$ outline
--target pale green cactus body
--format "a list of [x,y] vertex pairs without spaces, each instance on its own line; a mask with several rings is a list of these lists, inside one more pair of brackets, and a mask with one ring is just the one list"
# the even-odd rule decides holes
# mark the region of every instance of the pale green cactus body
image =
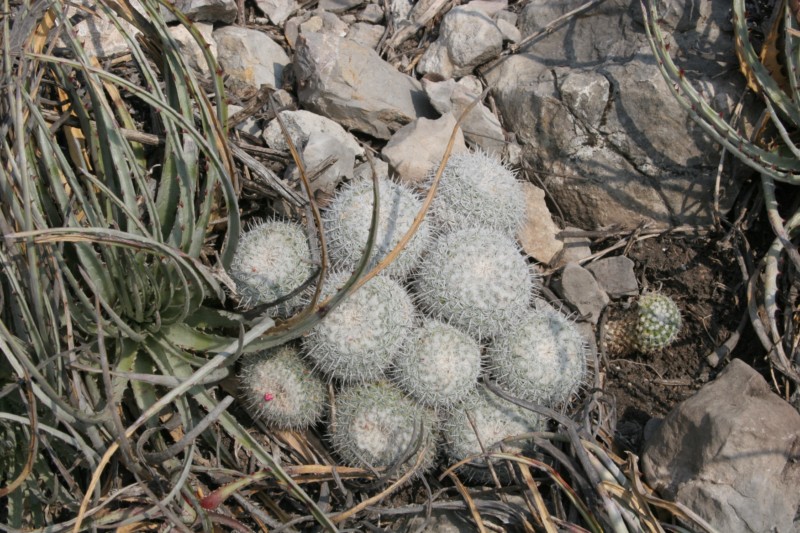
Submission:
[[[490,450],[500,451],[496,445],[506,438],[544,430],[545,422],[537,415],[501,398],[482,388],[477,388],[475,392],[443,421],[442,426],[444,451],[451,462],[455,463]],[[490,479],[486,463],[480,458],[472,462],[476,466],[464,469],[465,473],[473,478],[484,480]],[[516,442],[511,444],[503,444],[503,450],[513,453],[521,453],[533,449],[529,442]],[[491,461],[496,468],[501,464],[497,461]]]
[[[240,236],[239,243],[228,273],[235,283],[244,303],[249,306],[275,302],[290,295],[308,281],[313,272],[311,253],[305,230],[298,224],[277,220],[269,220],[255,225]],[[270,308],[270,314],[284,316],[292,314],[302,303],[302,295],[298,294]]]
[[458,404],[475,388],[481,369],[481,350],[479,344],[470,336],[457,328],[436,320],[430,319],[416,330],[413,336],[403,347],[395,361],[395,378],[399,385],[413,397],[425,405],[436,408],[450,408]]
[[452,154],[441,177],[435,198],[431,207],[431,215],[437,227],[444,231],[449,231],[467,226],[478,227],[485,227],[499,231],[513,237],[524,221],[525,209],[524,193],[521,182],[516,179],[513,172],[498,159],[481,151]]
[[[316,368],[328,376],[346,382],[364,382],[382,379],[393,358],[412,331],[416,314],[412,299],[400,283],[386,276],[380,275],[373,278],[327,315],[304,339],[304,345]],[[323,294],[328,295],[346,280],[349,274],[339,273],[330,276]]]
[[[374,200],[372,181],[359,180],[344,187],[337,193],[324,214],[324,227],[335,269],[353,271],[363,255],[368,240]],[[380,206],[377,235],[370,261],[369,269],[375,265],[393,249],[411,226],[422,205],[421,199],[410,189],[383,176],[379,181]],[[396,279],[404,279],[416,266],[430,239],[430,229],[427,221],[423,221],[400,255],[383,272]]]
[[421,457],[420,472],[424,472],[433,466],[436,453],[436,438],[438,430],[438,421],[434,413],[415,402],[405,395],[395,386],[386,382],[377,382],[346,389],[336,398],[334,420],[330,428],[333,448],[344,463],[350,466],[366,468],[386,468],[399,465],[396,475],[401,475],[414,465]]
[[643,352],[650,352],[663,349],[674,341],[681,327],[681,317],[680,310],[672,299],[665,295],[657,293],[650,293],[642,296],[638,302],[637,313],[635,344],[636,348]]
[[606,351],[614,355],[626,355],[637,350],[644,353],[650,353],[666,348],[676,339],[682,324],[680,310],[670,297],[659,293],[649,293],[640,297],[639,301],[636,306],[609,320],[605,329],[604,344]]
[[491,338],[515,324],[527,311],[534,288],[535,274],[522,255],[518,246],[511,238],[498,231],[485,228],[468,228],[445,234],[438,239],[420,265],[416,283],[418,302],[426,312],[463,330],[478,338]]
[[240,373],[240,393],[252,416],[262,420],[269,425],[282,429],[303,429],[317,422],[323,413],[326,399],[326,388],[324,382],[310,370],[301,359],[298,349],[292,344],[286,344],[279,347],[247,356]]
[[530,311],[519,324],[495,338],[487,353],[491,371],[500,386],[516,397],[553,406],[568,401],[585,380],[587,344],[573,322],[544,302],[538,302],[537,308]]

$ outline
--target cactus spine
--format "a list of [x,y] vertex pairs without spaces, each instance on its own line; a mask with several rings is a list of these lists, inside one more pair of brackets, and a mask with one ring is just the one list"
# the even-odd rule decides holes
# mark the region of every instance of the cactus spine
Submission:
[[[373,278],[330,313],[305,337],[304,344],[317,369],[329,376],[349,383],[382,380],[385,371],[409,334],[414,324],[415,312],[412,300],[402,285],[388,277],[380,275]],[[331,275],[324,293],[329,294],[348,277],[343,273]]]
[[321,416],[325,403],[325,385],[303,362],[296,347],[292,344],[286,344],[279,347],[249,356],[240,373],[240,392],[253,417],[260,419],[269,425],[284,429],[303,429],[315,423]]
[[[374,199],[372,182],[360,180],[350,184],[339,191],[324,214],[324,226],[335,268],[350,271],[354,270],[364,251],[368,239]],[[421,200],[411,190],[382,176],[379,181],[380,212],[377,236],[370,262],[370,268],[384,258],[399,242],[411,225],[422,205]],[[417,264],[429,240],[430,231],[428,222],[424,221],[403,251],[383,273],[397,279],[404,279]]]
[[420,472],[433,467],[436,450],[436,434],[438,430],[438,421],[433,413],[414,402],[393,385],[386,382],[358,385],[341,393],[336,400],[335,418],[331,426],[331,440],[334,450],[347,465],[365,468],[388,468],[396,465],[400,467],[398,474],[405,472],[421,457]]
[[646,353],[658,351],[668,346],[676,339],[682,324],[680,311],[675,303],[669,296],[658,293],[649,293],[640,297],[639,301],[636,307],[623,313],[620,317],[609,321],[606,327],[604,343],[607,351],[616,355],[624,355],[637,350]]
[[490,338],[515,324],[527,310],[534,287],[534,275],[515,242],[509,237],[499,232],[484,228],[467,228],[441,236],[423,260],[418,271],[417,294],[420,306],[432,316],[448,322],[479,338]]
[[[288,296],[309,279],[313,271],[311,254],[305,231],[299,224],[277,220],[268,220],[255,225],[241,235],[238,247],[231,264],[229,274],[234,281],[245,305],[258,305],[274,302]],[[297,295],[279,303],[270,310],[270,314],[285,316],[295,311],[302,302],[302,295]]]
[[481,350],[477,342],[467,334],[445,323],[430,319],[417,329],[412,338],[403,347],[395,361],[395,377],[400,386],[416,399],[426,405],[436,408],[450,408],[462,401],[475,387],[481,368]]

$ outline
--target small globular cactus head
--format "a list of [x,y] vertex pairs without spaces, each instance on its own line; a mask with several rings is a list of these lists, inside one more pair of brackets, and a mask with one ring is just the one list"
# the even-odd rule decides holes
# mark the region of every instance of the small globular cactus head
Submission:
[[286,344],[279,347],[247,356],[239,375],[240,381],[240,393],[252,416],[262,420],[268,425],[283,429],[304,429],[319,420],[323,412],[326,398],[326,388],[324,382],[308,368],[301,359],[297,347],[293,344]]
[[420,461],[419,472],[424,472],[433,466],[436,453],[436,438],[438,430],[438,421],[434,413],[409,398],[393,385],[386,382],[378,382],[347,388],[337,396],[330,431],[330,436],[333,448],[344,463],[353,467],[383,469],[394,469],[392,477],[401,475]]
[[481,348],[477,341],[464,332],[443,322],[432,319],[428,319],[403,346],[395,359],[395,371],[394,376],[399,385],[415,399],[430,407],[447,409],[453,407],[463,400],[475,388],[481,369]]
[[545,302],[539,301],[536,308],[529,311],[520,323],[497,337],[487,350],[487,356],[492,373],[499,385],[513,395],[519,398],[552,406],[568,401],[584,382],[587,369],[586,363],[588,344],[572,321]]
[[[378,275],[370,280],[326,316],[304,339],[304,345],[316,368],[328,376],[349,383],[355,383],[380,380],[391,363],[393,358],[412,331],[416,314],[412,299],[400,283],[386,276]],[[330,276],[323,291],[324,297],[332,294],[350,275],[345,273],[335,273]]]
[[680,311],[676,304],[669,296],[658,293],[649,293],[642,296],[638,301],[637,321],[635,327],[636,348],[643,352],[653,352],[664,348],[670,344],[676,339],[682,323]]
[[518,321],[527,311],[537,280],[534,272],[523,257],[517,244],[508,236],[498,231],[485,228],[467,228],[442,235],[434,244],[423,259],[417,273],[417,295],[419,306],[430,315],[453,325],[478,338],[484,339],[493,337]]
[[270,314],[284,316],[292,314],[302,303],[302,294],[285,299],[308,281],[313,272],[313,266],[310,249],[304,228],[298,224],[279,220],[267,220],[254,225],[240,236],[239,242],[228,272],[235,283],[245,305],[252,306],[280,301],[269,310]]
[[[323,214],[325,235],[327,239],[332,260],[336,269],[351,271],[355,269],[365,250],[370,228],[374,200],[373,183],[369,180],[358,180],[339,190]],[[422,205],[421,199],[410,189],[383,176],[378,182],[380,203],[377,235],[368,268],[372,268],[394,248],[411,226]],[[427,221],[423,221],[410,241],[393,262],[383,272],[396,279],[404,279],[416,266],[430,238],[430,229]]]
[[[495,395],[479,386],[471,396],[450,414],[442,423],[444,452],[452,463],[458,462],[473,456],[479,456],[485,451],[506,451],[512,453],[520,453],[531,451],[533,447],[528,440],[500,444],[504,439],[524,434],[544,430],[546,423],[539,416]],[[474,458],[470,465],[459,471],[476,480],[485,481],[492,480],[485,461],[480,458]],[[491,463],[503,478],[502,461],[492,459]]]
[[479,150],[454,154],[450,157],[440,180],[436,195],[431,208],[431,214],[438,227],[446,231],[468,226],[491,228],[513,237],[524,221],[525,211],[524,194],[521,183],[515,177],[514,173],[497,158]]
[[604,344],[606,351],[614,355],[626,355],[634,351],[649,353],[660,350],[668,346],[676,339],[681,327],[682,321],[680,311],[675,303],[669,296],[659,293],[648,293],[641,296],[635,307],[622,313],[619,317],[609,320],[606,326]]

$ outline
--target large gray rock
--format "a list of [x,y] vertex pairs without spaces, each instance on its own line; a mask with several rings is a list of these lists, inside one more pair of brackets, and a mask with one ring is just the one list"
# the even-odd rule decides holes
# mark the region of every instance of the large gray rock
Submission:
[[293,0],[256,0],[256,4],[261,11],[268,17],[273,24],[282,25],[286,20],[300,9],[299,1]]
[[[200,44],[184,25],[178,25],[169,28],[170,33],[177,43],[188,66],[197,74],[204,76],[210,76],[211,73],[202,48]],[[211,24],[201,23],[194,23],[195,28],[199,31],[208,46],[212,56],[217,57],[217,50],[216,43],[212,37],[213,27]]]
[[450,10],[442,21],[439,38],[431,44],[419,62],[416,70],[421,74],[435,74],[444,79],[463,76],[470,73],[475,67],[497,56],[502,49],[503,34],[492,19],[479,8],[467,6],[459,6]]
[[236,0],[175,0],[174,4],[176,8],[184,14],[191,20],[196,21],[232,23],[236,19],[237,13],[237,4]]
[[[485,73],[507,128],[525,143],[523,155],[533,169],[543,171],[546,186],[570,223],[589,229],[617,224],[630,228],[645,220],[663,225],[708,223],[719,151],[675,100],[656,66],[644,33],[638,1],[608,0],[527,47],[524,53],[513,56]],[[692,2],[695,10],[670,8],[663,30],[672,32],[672,49],[712,51],[716,54],[681,53],[681,63],[724,117],[732,110],[732,98],[744,85],[736,66],[727,4],[710,2]],[[579,0],[551,1],[531,0],[518,17],[523,36],[529,35],[583,2]],[[725,177],[721,186],[723,210],[730,205],[737,192],[737,185]]]
[[800,415],[792,406],[770,391],[768,384],[758,373],[742,361],[734,359],[718,377],[672,411],[645,444],[641,465],[649,483],[664,496],[684,504],[700,515],[719,531],[733,533],[790,532],[800,497]]
[[263,84],[276,88],[281,87],[283,68],[291,62],[285,51],[262,31],[234,26],[227,26],[213,31],[213,37],[217,45],[218,61],[226,73],[240,82],[258,88]]
[[[314,133],[323,133],[334,137],[356,155],[360,157],[364,155],[364,149],[359,145],[358,141],[341,126],[332,120],[305,110],[285,110],[278,113],[292,141],[297,149],[304,147],[310,136]],[[264,130],[263,137],[269,147],[279,150],[289,150],[279,122],[273,119]]]
[[373,50],[363,47],[352,41],[328,34],[304,33],[296,41],[295,67],[300,101],[306,108],[332,119],[346,127],[382,139],[388,139],[392,133],[404,125],[419,117],[430,117],[434,114],[420,85],[416,80],[399,72],[386,62]]

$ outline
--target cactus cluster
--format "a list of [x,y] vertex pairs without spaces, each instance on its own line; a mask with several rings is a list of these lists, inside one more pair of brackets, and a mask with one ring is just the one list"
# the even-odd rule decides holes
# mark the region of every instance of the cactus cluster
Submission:
[[[256,415],[280,427],[301,428],[317,419],[316,411],[299,422],[288,422],[290,406],[310,412],[312,408],[297,399],[298,406],[277,404],[276,383],[289,382],[293,391],[313,382],[291,376],[316,374],[315,392],[326,379],[335,391],[328,427],[330,441],[341,462],[354,467],[388,469],[393,476],[401,474],[419,459],[424,470],[433,466],[440,436],[448,459],[458,461],[482,452],[509,436],[543,429],[545,421],[483,390],[479,384],[482,375],[493,379],[516,396],[554,406],[568,402],[584,380],[587,346],[570,320],[539,300],[532,306],[539,277],[528,263],[513,236],[524,216],[521,190],[512,173],[498,161],[480,152],[452,158],[445,171],[430,215],[435,231],[425,222],[398,259],[332,310],[302,340],[302,360],[269,356],[262,364],[285,364],[285,369],[248,364],[242,373],[242,387]],[[330,296],[349,276],[363,252],[369,229],[373,198],[372,183],[357,181],[340,189],[323,215],[325,235],[337,271],[329,275],[322,296]],[[410,226],[422,204],[413,192],[383,177],[379,181],[381,204],[377,244],[372,264],[386,256]],[[487,468],[473,465],[469,473],[478,478]],[[281,419],[279,407],[288,412]]]
[[[416,312],[411,298],[400,283],[388,277],[379,275],[369,281],[334,310],[304,338],[305,349],[316,368],[327,376],[349,383],[358,383],[382,379],[393,358],[412,331]],[[329,295],[349,276],[344,273],[330,275],[324,294]]]
[[525,210],[524,195],[521,183],[516,180],[513,172],[495,158],[481,151],[472,151],[452,154],[441,177],[437,193],[431,208],[432,219],[438,228],[448,231],[467,226],[487,228],[502,232],[513,238],[524,220]]
[[297,347],[293,344],[286,344],[276,348],[251,355],[246,360],[240,373],[240,383],[241,395],[252,415],[268,424],[284,429],[303,429],[317,422],[323,413],[326,398],[324,382],[308,368],[301,358]]
[[625,312],[619,317],[609,320],[606,326],[604,341],[606,351],[614,355],[625,355],[635,351],[650,353],[666,348],[676,339],[681,327],[682,321],[679,308],[670,297],[661,293],[650,292],[641,296],[636,306]]
[[427,313],[450,323],[479,338],[489,338],[498,334],[518,321],[528,308],[534,289],[534,273],[523,257],[515,241],[502,233],[486,228],[467,228],[442,235],[433,245],[419,267],[416,286],[418,302]]
[[[344,187],[336,194],[324,215],[324,225],[332,259],[336,269],[350,271],[354,270],[366,247],[374,203],[373,184],[367,180],[359,180]],[[378,182],[380,205],[377,236],[370,260],[370,268],[384,258],[398,243],[411,226],[422,205],[420,198],[410,189],[383,176]],[[402,280],[414,269],[428,243],[430,230],[428,221],[424,221],[402,253],[383,271],[389,276]]]
[[270,310],[271,315],[286,316],[292,314],[302,304],[302,294],[289,295],[298,290],[310,279],[313,272],[313,266],[310,248],[304,228],[298,224],[279,220],[268,220],[256,224],[241,235],[237,249],[228,272],[230,276],[235,282],[244,304],[248,306],[275,303]]
[[424,471],[433,466],[436,453],[436,435],[438,424],[435,414],[421,406],[405,395],[394,385],[384,382],[375,382],[361,385],[344,390],[337,398],[335,416],[330,429],[333,448],[342,460],[349,465],[366,468],[382,468],[399,467],[397,474],[402,473],[420,461],[419,471]]

